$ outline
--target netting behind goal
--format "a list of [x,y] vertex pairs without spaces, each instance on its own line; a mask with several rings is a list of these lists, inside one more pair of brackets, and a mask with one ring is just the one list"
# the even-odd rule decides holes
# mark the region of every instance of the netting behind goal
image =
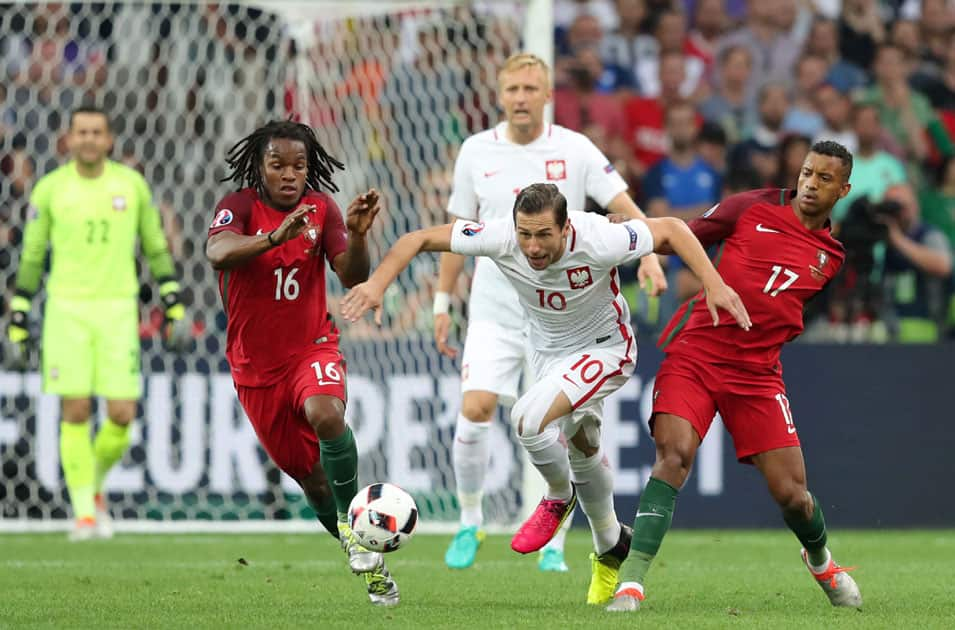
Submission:
[[[143,301],[141,325],[145,394],[130,453],[108,479],[109,496],[119,517],[166,524],[181,521],[300,521],[310,514],[296,486],[268,462],[238,405],[224,357],[225,324],[212,271],[202,252],[213,205],[227,190],[223,156],[230,145],[266,120],[291,116],[311,124],[330,153],[346,162],[347,170],[338,177],[340,206],[372,185],[384,193],[384,209],[374,234],[374,260],[405,231],[444,221],[454,156],[463,138],[497,119],[493,88],[497,66],[519,47],[526,7],[521,2],[462,4],[315,3],[310,6],[129,3],[6,4],[0,11],[0,89],[2,94],[0,162],[0,272],[7,302],[10,297],[31,184],[67,159],[64,140],[70,111],[85,100],[101,105],[111,114],[116,140],[112,156],[141,170],[152,187],[184,284],[194,340],[192,349],[179,357],[163,352],[156,333],[161,316],[154,297]],[[427,522],[456,519],[449,443],[459,400],[457,368],[437,355],[432,341],[430,308],[437,258],[421,256],[386,297],[385,324],[380,329],[368,323],[344,327],[343,350],[349,363],[349,417],[362,451],[360,481],[391,480],[414,492]],[[59,400],[41,395],[38,375],[8,370],[0,373],[0,520],[62,522],[69,514],[58,457]],[[504,422],[494,426],[486,509],[490,521],[514,520],[520,504],[521,465]],[[333,313],[342,288],[330,285]],[[34,315],[42,313],[42,293],[34,303]]]

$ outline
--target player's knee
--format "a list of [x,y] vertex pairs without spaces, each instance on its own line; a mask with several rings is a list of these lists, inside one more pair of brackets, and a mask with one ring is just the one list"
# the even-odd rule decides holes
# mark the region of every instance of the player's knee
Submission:
[[78,398],[76,399],[64,399],[62,405],[62,410],[63,420],[67,422],[81,423],[89,420],[92,410],[91,400],[88,398]]
[[325,400],[318,400],[309,397],[305,405],[305,412],[307,420],[320,439],[331,439],[340,435],[345,430],[344,405],[331,403]]
[[664,476],[668,479],[679,480],[680,486],[689,474],[695,454],[692,448],[677,441],[658,441],[656,445],[657,449],[657,459],[654,469],[654,476]]
[[794,515],[811,514],[813,505],[811,496],[808,492],[804,484],[798,482],[792,479],[785,479],[771,483],[770,488],[771,494],[784,513]]
[[497,404],[497,397],[491,394],[479,395],[473,395],[469,392],[464,395],[462,400],[461,413],[464,417],[473,422],[487,422],[492,420]]

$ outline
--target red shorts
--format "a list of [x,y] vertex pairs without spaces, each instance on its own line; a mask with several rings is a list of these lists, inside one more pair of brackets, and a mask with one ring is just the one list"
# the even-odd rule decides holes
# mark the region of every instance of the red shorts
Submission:
[[318,346],[290,361],[281,379],[271,386],[261,387],[237,386],[238,397],[263,447],[279,468],[296,480],[306,478],[319,460],[319,444],[314,430],[307,421],[304,411],[304,403],[310,396],[327,395],[346,401],[345,364],[336,342]]
[[781,373],[757,374],[728,366],[716,365],[693,359],[683,355],[668,355],[662,363],[654,384],[653,414],[664,413],[684,418],[690,422],[702,440],[705,436],[717,411],[733,440],[738,460],[744,463],[752,463],[750,459],[752,455],[780,448],[800,445]]

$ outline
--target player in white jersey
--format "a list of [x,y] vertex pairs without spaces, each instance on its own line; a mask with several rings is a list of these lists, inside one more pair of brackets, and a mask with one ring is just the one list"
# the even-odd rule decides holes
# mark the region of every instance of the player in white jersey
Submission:
[[[497,218],[509,218],[515,197],[522,188],[535,182],[553,182],[566,197],[569,211],[583,210],[588,196],[601,206],[632,218],[646,218],[626,193],[627,184],[597,147],[582,134],[544,122],[544,107],[551,98],[548,66],[539,58],[527,53],[515,55],[504,64],[499,75],[499,102],[507,119],[491,129],[473,135],[463,143],[455,164],[453,189],[449,204],[450,217],[486,222]],[[468,332],[462,358],[462,403],[456,424],[452,456],[461,513],[460,527],[444,557],[449,568],[464,569],[472,565],[483,537],[482,493],[489,462],[488,432],[498,402],[508,407],[516,400],[525,358],[524,318],[515,292],[495,264],[484,258],[476,262],[468,309]],[[448,312],[450,293],[464,265],[464,257],[448,253],[441,257],[439,280],[435,300],[435,338],[440,351],[453,359],[458,352],[447,343],[451,321]],[[538,564],[542,570],[567,570],[563,555],[564,527],[543,550]],[[640,281],[656,295],[666,289],[666,278],[655,256],[649,256],[640,266]]]
[[342,315],[351,322],[373,307],[379,322],[383,292],[420,251],[453,251],[460,254],[491,257],[515,290],[530,328],[529,336],[536,381],[513,406],[510,418],[530,459],[545,479],[549,489],[534,513],[513,536],[511,547],[525,554],[541,549],[560,528],[579,500],[590,524],[595,547],[587,603],[602,604],[613,596],[620,564],[627,556],[631,530],[617,521],[613,506],[612,474],[600,446],[601,401],[621,386],[632,374],[637,354],[626,301],[620,294],[616,265],[632,262],[664,246],[678,254],[702,281],[715,326],[718,307],[729,311],[744,329],[750,326],[749,316],[736,293],[724,284],[695,237],[683,222],[673,218],[630,220],[617,225],[596,214],[567,211],[567,202],[556,186],[540,182],[522,189],[513,206],[513,217],[484,222],[459,221],[406,234],[391,249],[368,281],[353,288],[342,301]]

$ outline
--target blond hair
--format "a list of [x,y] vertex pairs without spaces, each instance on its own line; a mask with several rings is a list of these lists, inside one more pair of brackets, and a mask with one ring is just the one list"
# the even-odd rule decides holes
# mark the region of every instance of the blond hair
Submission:
[[536,66],[541,68],[545,76],[546,83],[550,83],[550,69],[547,63],[543,59],[532,53],[528,53],[524,52],[515,54],[508,58],[501,67],[498,73],[498,81],[499,83],[503,74],[519,70],[531,66]]

